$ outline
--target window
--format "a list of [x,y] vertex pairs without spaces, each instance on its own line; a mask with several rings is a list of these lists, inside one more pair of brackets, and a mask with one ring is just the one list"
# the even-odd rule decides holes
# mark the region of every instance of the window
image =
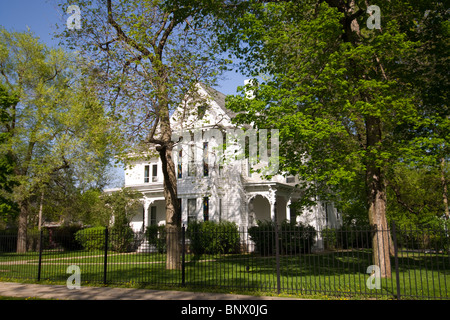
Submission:
[[149,181],[149,165],[145,165],[144,172],[144,183],[148,183]]
[[178,161],[177,167],[178,169],[177,176],[180,180],[182,177],[182,150],[180,150],[178,154],[178,159],[177,163]]
[[204,221],[208,221],[209,219],[209,199],[208,197],[204,197],[203,200],[203,215]]
[[156,206],[152,206],[150,212],[150,225],[152,226],[157,225],[156,214],[156,208],[157,210]]
[[196,199],[188,199],[188,225],[191,221],[195,221],[197,220],[196,205]]
[[157,164],[153,164],[152,167],[152,182],[157,182],[158,178],[157,180]]
[[189,145],[189,149],[188,170],[188,176],[193,176],[197,175],[195,173],[196,170],[195,165],[195,152],[194,145]]
[[291,176],[287,177],[286,178],[286,183],[295,183],[295,177]]
[[223,199],[219,198],[218,205],[218,212],[219,222],[223,221],[222,220],[222,200]]
[[204,142],[203,145],[203,176],[205,176],[205,177],[209,175],[208,158],[208,142]]

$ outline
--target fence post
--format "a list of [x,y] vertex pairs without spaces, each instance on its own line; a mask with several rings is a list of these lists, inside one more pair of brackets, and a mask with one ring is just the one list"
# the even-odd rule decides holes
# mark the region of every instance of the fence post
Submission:
[[107,261],[108,243],[108,229],[106,226],[105,231],[105,241],[104,258],[104,267],[103,282],[105,286],[107,283]]
[[394,255],[395,263],[396,277],[397,295],[397,299],[400,300],[401,299],[400,290],[399,270],[398,259],[398,247],[397,243],[396,226],[395,222],[393,222],[392,228],[394,247]]
[[280,253],[279,242],[278,225],[275,216],[275,241],[276,259],[276,263],[277,283],[277,294],[280,294],[281,290],[280,277]]
[[41,272],[42,258],[42,254],[43,248],[42,250],[43,244],[43,230],[40,230],[39,243],[39,254],[38,271],[38,277],[37,281],[39,282],[41,278]]
[[184,288],[185,284],[185,225],[183,225],[181,231],[182,229],[182,285]]

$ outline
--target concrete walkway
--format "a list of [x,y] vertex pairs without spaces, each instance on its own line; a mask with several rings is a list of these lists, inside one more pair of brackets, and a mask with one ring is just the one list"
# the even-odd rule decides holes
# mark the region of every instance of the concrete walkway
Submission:
[[211,293],[195,292],[173,291],[124,288],[102,287],[97,287],[83,286],[79,289],[69,289],[63,285],[52,285],[26,284],[6,282],[0,282],[0,296],[15,297],[22,297],[26,298],[33,297],[49,299],[70,300],[217,300],[221,301],[228,300],[300,300],[295,299],[280,297],[238,295],[231,294]]

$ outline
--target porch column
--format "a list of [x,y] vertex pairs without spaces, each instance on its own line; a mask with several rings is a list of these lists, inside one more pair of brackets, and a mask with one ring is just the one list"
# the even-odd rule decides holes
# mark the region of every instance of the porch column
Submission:
[[270,206],[270,209],[271,221],[275,222],[276,216],[276,194],[274,190],[272,189],[270,189],[268,193],[268,197],[267,198],[269,202]]
[[290,210],[291,198],[288,198],[286,205],[286,218],[287,222],[290,222],[291,217]]

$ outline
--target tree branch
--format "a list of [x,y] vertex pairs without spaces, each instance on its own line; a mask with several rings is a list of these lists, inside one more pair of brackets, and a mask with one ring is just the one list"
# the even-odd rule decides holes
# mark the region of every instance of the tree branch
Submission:
[[140,52],[145,56],[148,56],[152,61],[151,53],[148,49],[139,44],[135,41],[127,36],[118,23],[114,20],[112,12],[112,5],[111,0],[107,0],[108,22],[111,26],[113,26],[117,33],[119,39],[120,39],[135,49]]

